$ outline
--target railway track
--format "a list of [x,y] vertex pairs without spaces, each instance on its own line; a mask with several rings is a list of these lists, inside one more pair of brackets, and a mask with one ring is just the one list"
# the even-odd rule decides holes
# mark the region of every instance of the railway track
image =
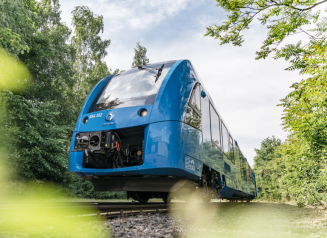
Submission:
[[[6,212],[7,214],[11,213],[18,214],[40,214],[45,217],[58,217],[58,211],[64,211],[60,217],[84,217],[86,218],[92,216],[105,216],[106,218],[123,217],[140,214],[157,213],[166,213],[171,210],[184,209],[186,204],[182,202],[174,202],[170,204],[166,204],[158,202],[144,204],[128,202],[75,202],[65,203],[60,202],[56,203],[34,203],[6,204],[0,204],[0,214]],[[206,204],[206,206],[210,206],[215,207],[220,203],[212,202],[214,203]],[[1,221],[1,214],[0,219]]]
[[109,218],[119,216],[127,216],[139,214],[156,213],[167,213],[170,208],[171,210],[171,206],[161,203],[157,203],[141,204],[137,203],[119,204],[114,205],[112,204],[107,204],[100,203],[96,204],[92,204],[99,210],[100,215],[104,215]]
[[25,213],[23,214],[31,213],[35,213],[39,214],[45,212],[48,214],[56,214],[56,211],[61,210],[65,210],[65,217],[69,217],[84,216],[86,217],[94,215],[100,216],[104,216],[108,218],[112,218],[120,216],[127,216],[140,214],[155,213],[166,213],[170,209],[177,209],[179,203],[175,204],[153,203],[144,204],[136,203],[119,203],[97,202],[81,202],[76,203],[58,203],[44,204],[40,203],[36,204],[0,204],[0,212],[6,212]]

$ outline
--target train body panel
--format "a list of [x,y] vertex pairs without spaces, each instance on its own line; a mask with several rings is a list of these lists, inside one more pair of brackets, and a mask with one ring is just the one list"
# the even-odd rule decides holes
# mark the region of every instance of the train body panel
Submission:
[[70,149],[69,170],[77,176],[89,179],[99,191],[116,190],[134,191],[133,196],[140,198],[142,192],[149,191],[156,192],[159,197],[168,189],[173,189],[171,184],[179,182],[179,189],[186,187],[186,180],[193,182],[194,188],[207,186],[216,191],[218,196],[231,199],[248,197],[252,198],[256,195],[255,176],[241,152],[236,141],[232,137],[199,77],[188,60],[179,60],[142,66],[114,76],[109,76],[100,81],[90,93],[84,105],[75,127]]
[[153,110],[151,114],[151,122],[163,121],[170,120],[180,121],[184,121],[185,113],[188,100],[193,87],[196,82],[196,77],[194,72],[192,66],[189,61],[184,60],[180,60],[175,63],[170,70],[166,76],[158,93],[157,98],[153,106]]

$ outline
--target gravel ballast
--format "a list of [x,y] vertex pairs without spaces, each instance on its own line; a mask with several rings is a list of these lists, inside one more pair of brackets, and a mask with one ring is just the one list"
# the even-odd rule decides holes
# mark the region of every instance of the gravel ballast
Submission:
[[156,237],[154,238],[164,237],[166,238],[178,236],[180,230],[173,225],[173,221],[170,218],[168,214],[150,214],[146,215],[140,215],[131,217],[123,218],[117,218],[112,220],[108,220],[108,224],[114,237],[146,237]]

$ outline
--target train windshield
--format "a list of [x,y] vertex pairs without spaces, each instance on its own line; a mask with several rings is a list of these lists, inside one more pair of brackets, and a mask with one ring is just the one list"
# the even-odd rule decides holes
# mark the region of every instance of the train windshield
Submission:
[[149,105],[154,103],[155,99],[163,80],[171,67],[176,61],[169,61],[160,63],[152,64],[142,67],[141,69],[137,68],[132,69],[115,76],[110,79],[99,97],[96,98],[94,102],[89,111],[90,112],[99,111],[109,109],[143,105]]

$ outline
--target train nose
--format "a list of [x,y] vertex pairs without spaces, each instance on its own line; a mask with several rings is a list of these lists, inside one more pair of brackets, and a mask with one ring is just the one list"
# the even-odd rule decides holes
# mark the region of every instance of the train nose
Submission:
[[[137,106],[104,110],[104,111],[85,114],[81,116],[77,125],[74,131],[83,132],[88,132],[104,130],[112,130],[131,127],[140,126],[145,126],[150,123],[150,117],[153,105],[140,105],[142,106]],[[88,117],[88,122],[84,124],[83,119]]]

